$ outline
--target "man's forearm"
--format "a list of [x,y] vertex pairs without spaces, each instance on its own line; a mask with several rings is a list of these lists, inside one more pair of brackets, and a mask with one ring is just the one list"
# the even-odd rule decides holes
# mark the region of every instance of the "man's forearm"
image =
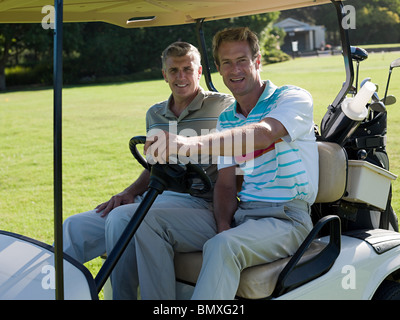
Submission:
[[192,137],[188,138],[188,144],[180,146],[178,153],[182,155],[187,155],[195,153],[225,156],[240,156],[252,152],[252,151],[266,148],[276,141],[279,138],[287,133],[283,126],[275,120],[267,122],[263,121],[245,126],[203,136]]
[[147,170],[143,170],[139,177],[129,186],[124,190],[134,195],[135,196],[143,194],[148,188],[148,186],[150,179],[150,172]]
[[217,227],[217,232],[219,233],[230,228],[235,212],[237,208],[236,187],[235,185],[228,188],[216,185],[214,192],[214,216],[216,221]]
[[216,156],[241,156],[247,154],[256,150],[265,149],[280,138],[287,135],[287,131],[279,121],[271,118],[266,118],[259,122],[244,126],[202,136],[186,137],[173,134],[163,131],[161,131],[156,135],[148,137],[145,146],[145,151],[148,161],[163,163],[168,162],[169,155],[174,155],[190,157],[198,154]]

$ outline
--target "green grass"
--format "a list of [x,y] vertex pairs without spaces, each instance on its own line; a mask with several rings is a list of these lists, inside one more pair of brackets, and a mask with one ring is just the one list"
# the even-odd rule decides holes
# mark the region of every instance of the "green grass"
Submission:
[[[145,134],[145,113],[149,106],[167,98],[170,92],[167,84],[162,80],[129,83],[71,87],[63,89],[63,196],[64,218],[76,213],[90,210],[124,188],[133,181],[141,169],[130,154],[128,146],[129,139],[135,135]],[[4,93],[0,94],[0,229],[22,234],[47,243],[53,243],[53,166],[52,123],[53,119],[52,100],[52,89],[42,89]],[[315,122],[319,124],[328,106],[340,90],[345,77],[342,56],[330,56],[295,59],[284,63],[264,66],[262,75],[264,79],[271,79],[276,85],[291,84],[298,85],[310,91],[314,98]],[[360,80],[368,76],[380,86],[379,94],[383,96],[390,62],[399,57],[399,53],[371,54],[367,60],[361,63]],[[396,143],[399,136],[400,109],[398,104],[388,107],[388,150],[391,161],[391,171],[400,174],[400,145]],[[400,99],[400,70],[396,69],[393,72],[390,92]],[[394,192],[393,208],[400,213],[400,200],[399,181],[393,184]],[[228,92],[219,75],[213,74],[214,84],[222,92]],[[87,265],[95,275],[101,262],[97,259]]]
[[358,46],[364,49],[375,48],[383,48],[381,49],[388,48],[399,48],[400,46],[400,44],[398,43],[390,43],[386,44],[376,44],[360,45]]

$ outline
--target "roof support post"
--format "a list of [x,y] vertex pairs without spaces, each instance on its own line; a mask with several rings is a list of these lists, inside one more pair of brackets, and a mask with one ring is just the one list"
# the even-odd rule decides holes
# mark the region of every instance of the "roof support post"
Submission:
[[341,102],[343,101],[352,85],[354,80],[354,71],[351,57],[350,48],[350,42],[348,32],[348,30],[344,28],[342,22],[345,16],[343,10],[343,3],[340,1],[331,0],[336,10],[340,35],[346,75],[346,79],[340,91],[334,100],[332,104],[328,106],[328,111],[324,116],[321,122],[321,133],[324,137],[334,125],[337,117],[341,112],[337,112],[340,108]]
[[204,77],[205,75],[206,84],[209,90],[217,92],[218,91],[214,86],[211,78],[211,74],[207,52],[207,50],[205,42],[205,38],[203,28],[204,18],[202,19],[197,19],[196,22],[196,32],[198,43],[198,44],[202,59],[203,71]]
[[63,259],[63,246],[62,223],[63,216],[62,211],[62,81],[63,77],[62,62],[63,32],[63,0],[55,0],[55,26],[54,30],[53,75],[54,89],[53,97],[54,135],[53,139],[54,167],[54,235],[55,239],[54,244],[54,256],[56,293],[56,300],[64,300]]

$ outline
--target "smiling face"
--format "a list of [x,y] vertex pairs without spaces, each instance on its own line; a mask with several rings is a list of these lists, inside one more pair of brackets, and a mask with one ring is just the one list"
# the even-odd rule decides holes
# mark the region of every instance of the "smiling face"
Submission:
[[166,59],[164,67],[162,71],[165,81],[168,83],[175,101],[181,101],[194,98],[197,94],[199,87],[199,82],[202,72],[202,67],[197,62],[193,54],[188,54],[183,56],[170,56]]
[[260,68],[261,59],[260,55],[254,58],[249,45],[247,41],[225,41],[220,44],[218,51],[219,63],[217,66],[219,72],[223,78],[224,83],[236,98],[239,97],[244,96],[252,92],[255,86],[259,84],[261,80],[259,72]]

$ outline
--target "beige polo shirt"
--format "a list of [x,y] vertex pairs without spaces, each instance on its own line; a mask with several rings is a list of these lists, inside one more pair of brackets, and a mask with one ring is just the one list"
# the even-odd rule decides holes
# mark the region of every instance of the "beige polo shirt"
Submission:
[[[155,104],[147,111],[146,118],[146,131],[153,129],[160,129],[182,135],[186,136],[201,135],[207,134],[215,131],[218,118],[222,111],[234,102],[234,98],[230,95],[207,91],[200,88],[198,95],[194,99],[181,114],[178,118],[168,107],[172,98],[172,94],[168,100]],[[202,156],[198,161],[211,179],[214,185],[217,175],[216,159]],[[212,200],[212,192],[202,197]]]

